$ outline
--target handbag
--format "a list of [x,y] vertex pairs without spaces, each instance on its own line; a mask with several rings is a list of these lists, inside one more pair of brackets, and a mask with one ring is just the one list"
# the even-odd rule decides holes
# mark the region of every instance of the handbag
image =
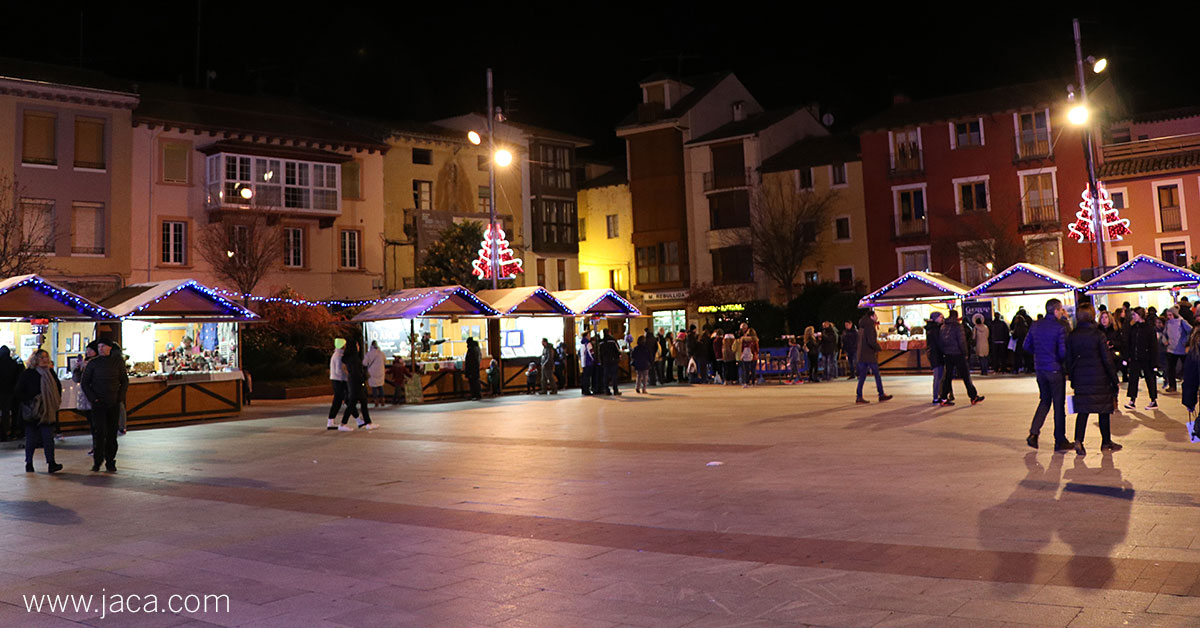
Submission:
[[1011,351],[1015,351],[1017,344],[1017,342],[1015,338],[1010,338],[1009,342],[1008,343],[1008,350]]
[[40,395],[30,400],[23,402],[20,407],[21,415],[21,419],[26,423],[39,423],[44,412],[44,402]]

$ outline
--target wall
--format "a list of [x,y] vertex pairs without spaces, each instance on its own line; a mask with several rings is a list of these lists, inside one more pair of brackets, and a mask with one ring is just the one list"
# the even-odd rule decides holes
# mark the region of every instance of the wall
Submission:
[[[612,288],[621,291],[630,291],[634,260],[634,247],[631,237],[633,215],[631,195],[628,184],[578,190],[579,218],[585,222],[585,239],[579,243],[579,265],[581,277],[581,286],[589,289]],[[614,238],[607,238],[607,215],[617,215],[618,235]],[[619,282],[614,286],[609,286],[609,273],[612,269],[620,272]]]

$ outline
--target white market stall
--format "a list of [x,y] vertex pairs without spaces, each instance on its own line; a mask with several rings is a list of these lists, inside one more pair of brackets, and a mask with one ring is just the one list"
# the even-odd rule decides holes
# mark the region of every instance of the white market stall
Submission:
[[[878,317],[881,349],[879,360],[881,367],[893,369],[921,369],[928,367],[928,360],[924,356],[925,343],[924,324],[935,311],[945,314],[952,308],[957,307],[972,288],[940,273],[920,271],[911,271],[862,298],[858,304],[860,308],[873,308]],[[897,332],[901,318],[909,331],[908,335]]]
[[[524,371],[530,361],[537,361],[541,354],[543,337],[555,347],[562,341],[568,359],[573,359],[575,339],[573,321],[574,311],[542,286],[532,286],[506,289],[479,291],[478,296],[499,312],[499,318],[489,320],[490,354],[499,356],[501,369],[500,379],[502,391],[521,391],[525,390]],[[573,385],[574,379],[569,373],[567,385]]]
[[[640,310],[613,289],[588,289],[556,291],[552,294],[575,313],[575,333],[581,335],[585,328],[602,334],[602,323],[625,349],[619,369],[622,380],[632,377],[628,362],[628,348],[625,343],[625,332],[632,332],[628,327],[631,319],[641,316]],[[578,360],[575,365],[578,369]]]
[[1132,307],[1154,307],[1160,312],[1176,304],[1180,298],[1186,296],[1194,304],[1199,297],[1200,274],[1147,255],[1139,255],[1086,284],[1082,289],[1097,306],[1104,305],[1111,310],[1128,301]]
[[[1044,314],[1046,301],[1053,297],[1059,299],[1069,315],[1073,318],[1077,292],[1083,288],[1084,283],[1074,278],[1040,265],[1022,262],[1013,265],[970,290],[965,299],[969,301],[987,301],[991,303],[991,313],[999,312],[1005,321],[1011,321],[1019,309],[1024,309],[1031,319],[1035,319],[1040,312]],[[985,316],[990,321],[992,316]]]

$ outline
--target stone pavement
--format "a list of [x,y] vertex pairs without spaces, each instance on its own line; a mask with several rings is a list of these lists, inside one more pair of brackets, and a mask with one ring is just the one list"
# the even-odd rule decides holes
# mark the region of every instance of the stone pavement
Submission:
[[[574,627],[1015,626],[1200,626],[1200,446],[1189,443],[1177,395],[1162,395],[1160,409],[1114,415],[1114,436],[1126,449],[1101,456],[1098,428],[1089,427],[1087,457],[1051,453],[1049,424],[1036,452],[1023,443],[1037,391],[1031,378],[991,377],[976,380],[987,400],[978,407],[931,408],[926,377],[887,377],[892,402],[855,406],[851,382],[750,388],[705,386],[652,388],[652,395],[519,397],[376,411],[376,432],[327,433],[320,403],[257,404],[243,421],[133,432],[122,438],[118,475],[90,474],[84,437],[69,437],[59,449],[65,472],[48,476],[39,452],[36,475],[23,474],[22,453],[10,444],[0,446],[0,626],[325,626]],[[165,612],[25,611],[25,595],[145,596],[229,595],[229,612]]]

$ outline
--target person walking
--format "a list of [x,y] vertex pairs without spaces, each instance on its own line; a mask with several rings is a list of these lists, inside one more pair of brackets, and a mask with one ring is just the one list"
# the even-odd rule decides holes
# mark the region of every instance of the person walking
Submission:
[[988,324],[991,346],[991,365],[997,373],[1009,372],[1008,346],[1011,338],[1008,324],[1003,319],[999,312],[995,312],[993,320]]
[[616,340],[606,328],[599,349],[600,360],[603,371],[603,386],[604,394],[620,395],[618,384],[619,372],[620,346]]
[[868,373],[873,374],[878,394],[878,401],[884,402],[894,398],[890,395],[885,394],[878,364],[878,354],[880,350],[877,328],[878,321],[876,313],[872,309],[859,321],[859,341],[857,355],[858,369],[858,377],[856,403],[863,404],[869,403],[862,396],[864,382]]
[[1020,308],[1013,318],[1011,325],[1011,335],[1015,343],[1015,350],[1013,364],[1013,373],[1028,372],[1027,357],[1028,350],[1025,345],[1032,324],[1024,308]]
[[1200,421],[1196,421],[1197,401],[1200,391],[1200,326],[1196,326],[1189,337],[1182,378],[1181,404],[1187,409],[1189,421],[1192,425],[1192,439],[1200,439]]
[[372,340],[368,351],[364,357],[364,366],[367,373],[369,390],[376,407],[381,407],[385,405],[384,390],[386,359],[379,347],[377,341]]
[[1127,396],[1130,400],[1123,407],[1132,410],[1137,408],[1136,401],[1138,394],[1138,379],[1144,378],[1151,402],[1146,406],[1147,410],[1157,409],[1157,383],[1155,369],[1158,359],[1158,350],[1159,344],[1154,322],[1147,319],[1147,311],[1140,306],[1131,310],[1131,324],[1128,328],[1125,342],[1129,367]]
[[1165,392],[1172,393],[1176,392],[1176,381],[1177,367],[1182,366],[1186,353],[1186,345],[1193,326],[1180,315],[1178,308],[1170,308],[1166,313],[1165,331],[1167,360],[1166,369],[1166,385]]
[[852,321],[848,320],[844,322],[844,330],[842,336],[842,346],[845,357],[847,368],[846,379],[852,379],[856,376],[858,337],[858,332]]
[[[342,361],[344,354],[345,340],[339,338],[334,341],[335,347],[330,360],[330,378],[333,394],[333,399],[328,415],[327,430],[338,430],[336,418],[347,398],[348,392],[346,371]],[[354,409],[353,415],[357,418],[358,414]]]
[[1025,352],[1033,353],[1035,370],[1039,391],[1039,403],[1032,420],[1027,442],[1030,447],[1037,449],[1039,434],[1049,410],[1053,407],[1054,415],[1054,451],[1072,450],[1073,444],[1065,439],[1065,407],[1066,329],[1058,320],[1065,314],[1058,298],[1046,301],[1046,316],[1033,324],[1020,347]]
[[756,385],[757,381],[757,376],[756,369],[759,350],[759,342],[756,331],[752,328],[748,328],[742,339],[742,343],[740,359],[742,368],[744,375],[743,387]]
[[837,331],[831,322],[825,321],[823,325],[820,340],[820,349],[822,364],[824,381],[830,381],[837,377],[838,371],[838,356],[840,349],[840,341]]
[[107,472],[116,472],[115,458],[118,448],[117,434],[119,429],[120,405],[128,387],[128,375],[118,346],[110,340],[102,339],[93,342],[98,355],[89,362],[83,371],[80,382],[80,390],[88,399],[92,407],[93,435],[93,460],[92,471],[97,473],[102,462]]
[[941,312],[933,311],[925,326],[925,330],[927,357],[932,369],[933,389],[933,405],[939,405],[943,399],[943,383],[945,376],[945,358],[943,349],[941,332],[943,317]]
[[540,358],[541,388],[538,394],[557,394],[557,382],[555,376],[555,363],[556,353],[553,346],[546,337],[541,340],[542,346],[542,352]]
[[479,344],[474,337],[468,337],[466,341],[466,352],[464,360],[464,375],[467,380],[471,400],[482,400],[480,375],[481,361],[481,350]]
[[[357,418],[357,425],[359,429],[374,430],[375,426],[371,421],[369,413],[369,405],[367,395],[367,376],[361,349],[361,341],[357,337],[347,339],[341,361],[346,374],[347,394],[346,408],[342,417],[338,431],[355,431],[347,425],[352,412]],[[357,413],[357,408],[361,408],[361,417]]]
[[945,368],[941,394],[941,406],[953,406],[954,402],[951,398],[952,382],[956,374],[961,378],[966,388],[971,405],[976,405],[984,400],[984,396],[978,394],[977,390],[973,384],[967,359],[968,345],[964,326],[960,318],[957,310],[951,309],[946,321],[940,330],[941,340],[941,346],[944,358]]
[[14,394],[20,374],[20,370],[17,364],[12,358],[9,346],[0,346],[0,442],[7,441],[10,435],[14,433],[15,424],[20,422],[20,416],[14,416],[13,408]]
[[1068,336],[1066,343],[1067,355],[1067,368],[1072,386],[1074,407],[1077,414],[1074,437],[1074,444],[1077,455],[1082,456],[1086,453],[1083,442],[1089,415],[1093,413],[1098,414],[1102,440],[1101,452],[1118,451],[1123,447],[1111,440],[1110,416],[1116,409],[1116,401],[1119,389],[1116,368],[1104,334],[1095,324],[1095,311],[1091,304],[1083,303],[1076,308],[1076,327]]
[[635,388],[635,393],[647,393],[647,386],[649,382],[652,363],[650,346],[652,336],[646,335],[638,338],[635,346],[631,352],[631,364],[636,373]]
[[49,353],[41,348],[31,355],[26,369],[21,375],[15,391],[22,418],[25,424],[25,471],[31,473],[35,471],[33,464],[33,453],[40,439],[50,474],[61,470],[64,466],[55,462],[54,430],[58,424],[58,411],[61,404],[61,385],[54,371]]
[[985,322],[982,314],[976,314],[973,319],[974,323],[975,335],[974,339],[975,345],[975,351],[979,361],[980,367],[980,376],[987,376],[989,373],[989,358],[991,350],[990,334],[990,330],[988,326]]
[[815,383],[819,381],[818,377],[820,344],[816,336],[815,331],[813,326],[807,326],[804,332],[804,346],[807,358],[808,370],[807,377],[807,381],[811,383]]

